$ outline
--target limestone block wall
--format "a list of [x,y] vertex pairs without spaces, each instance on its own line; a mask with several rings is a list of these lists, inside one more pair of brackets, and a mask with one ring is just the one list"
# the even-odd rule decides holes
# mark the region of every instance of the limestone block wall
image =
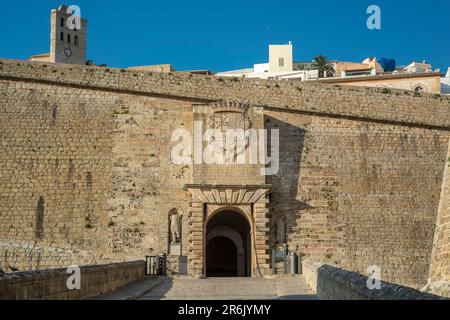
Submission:
[[435,232],[433,252],[431,260],[429,286],[429,290],[436,293],[450,297],[450,143],[449,145],[449,151],[445,163],[445,172],[442,185],[442,190],[440,199],[440,203]]
[[388,95],[378,88],[349,88],[331,84],[318,85],[314,82],[300,83],[293,81],[276,81],[253,79],[222,78],[218,77],[171,73],[155,73],[117,69],[17,61],[13,60],[0,60],[0,76],[5,79],[51,83],[59,85],[82,87],[109,92],[113,91],[153,96],[168,97],[199,102],[224,101],[245,103],[256,106],[287,110],[295,110],[305,113],[366,120],[397,122],[450,129],[450,115],[448,111],[450,97],[423,94],[415,96],[410,92],[392,90]]
[[[380,265],[383,280],[417,287],[425,285],[428,275],[450,129],[450,99],[438,96],[416,96],[401,91],[388,94],[373,88],[345,88],[333,85],[241,79],[226,79],[204,76],[152,73],[112,69],[0,60],[0,267],[6,271],[11,266],[24,270],[64,266],[74,263],[89,264],[129,260],[168,251],[168,212],[175,207],[183,214],[183,252],[187,251],[187,216],[190,196],[184,186],[193,180],[193,167],[170,164],[171,134],[174,128],[192,129],[192,103],[204,104],[222,100],[247,104],[264,110],[264,127],[281,129],[280,173],[265,180],[272,186],[270,217],[287,214],[290,249],[338,266],[363,273],[369,265]],[[439,265],[447,255],[436,255]]]
[[[183,216],[183,230],[182,237],[187,240],[187,216],[189,209],[189,195],[184,186],[192,181],[192,166],[186,165],[176,165],[171,163],[171,149],[174,145],[171,141],[171,136],[175,129],[184,128],[188,131],[192,131],[192,108],[191,103],[187,102],[145,97],[123,96],[114,118],[116,129],[113,134],[111,188],[108,197],[109,215],[109,226],[112,238],[108,241],[112,245],[111,252],[114,259],[120,258],[125,260],[142,258],[146,255],[158,255],[162,252],[167,252],[169,244],[169,211],[174,208]],[[182,255],[187,253],[187,241],[183,241]]]
[[[0,134],[0,268],[9,272],[9,266],[17,268],[22,271],[63,266],[73,263],[96,263],[102,260],[102,248],[106,245],[101,234],[107,230],[107,216],[104,212],[109,185],[111,166],[110,156],[112,147],[111,140],[112,125],[111,114],[116,98],[90,90],[83,90],[22,82],[0,81]],[[94,250],[100,250],[98,255],[89,254]]]
[[364,273],[369,266],[377,265],[381,268],[383,280],[414,286],[426,285],[433,242],[434,227],[437,215],[441,185],[449,134],[443,131],[386,124],[342,120],[279,112],[266,112],[266,128],[280,128],[280,151],[281,167],[278,175],[267,177],[267,182],[272,185],[272,217],[286,214],[289,233],[289,247],[314,259],[341,266],[346,269]]
[[85,299],[94,297],[111,292],[128,284],[141,279],[145,276],[145,261],[135,261],[137,262],[120,263],[116,264],[89,266],[84,266],[80,268],[80,290],[69,290],[67,286],[67,282],[72,273],[68,273],[66,269],[56,269],[0,275],[0,300],[64,300]]
[[187,220],[188,200],[184,186],[191,181],[191,169],[186,166],[170,166],[170,139],[174,128],[183,127],[191,128],[191,104],[186,102],[105,92],[28,82],[0,81],[0,262],[0,268],[7,272],[13,267],[22,271],[65,266],[72,264],[90,264],[141,259],[146,255],[156,255],[168,249],[168,211],[176,207]]

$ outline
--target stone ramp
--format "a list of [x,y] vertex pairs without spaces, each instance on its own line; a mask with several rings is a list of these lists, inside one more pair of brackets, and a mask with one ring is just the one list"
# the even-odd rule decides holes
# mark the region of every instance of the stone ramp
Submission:
[[253,278],[216,278],[200,279],[177,278],[173,279],[166,279],[158,286],[143,296],[141,300],[279,300],[318,300],[310,288],[301,278],[283,278],[275,279]]
[[312,290],[309,286],[303,279],[296,278],[288,279],[280,279],[274,280],[277,282],[278,292],[278,300],[318,300],[318,297],[314,294]]
[[145,278],[130,284],[113,292],[101,295],[90,299],[91,300],[137,300],[141,298],[146,294],[163,283],[167,278],[159,277],[147,277]]

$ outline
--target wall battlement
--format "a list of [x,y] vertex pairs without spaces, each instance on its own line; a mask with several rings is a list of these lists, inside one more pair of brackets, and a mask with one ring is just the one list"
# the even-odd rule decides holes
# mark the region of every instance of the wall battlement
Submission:
[[407,125],[428,127],[450,131],[450,98],[427,95],[420,97],[411,92],[395,91],[385,94],[382,89],[366,88],[350,88],[327,84],[288,82],[278,82],[269,80],[228,78],[170,73],[155,73],[132,71],[124,69],[117,69],[32,62],[22,62],[14,60],[0,60],[0,79],[29,81],[100,90],[202,102],[225,100],[296,112],[327,116]]

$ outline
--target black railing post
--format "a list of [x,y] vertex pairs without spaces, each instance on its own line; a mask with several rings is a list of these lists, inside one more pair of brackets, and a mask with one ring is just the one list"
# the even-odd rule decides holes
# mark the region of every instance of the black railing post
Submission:
[[165,253],[161,253],[159,256],[159,275],[164,276],[166,275],[166,259],[167,257]]

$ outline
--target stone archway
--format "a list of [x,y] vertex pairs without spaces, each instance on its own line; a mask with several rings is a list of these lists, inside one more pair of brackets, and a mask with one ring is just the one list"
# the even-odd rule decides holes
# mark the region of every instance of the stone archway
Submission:
[[[243,243],[245,262],[245,275],[257,277],[271,274],[269,239],[269,201],[268,194],[270,190],[270,185],[223,185],[191,184],[186,186],[192,196],[189,203],[188,226],[188,273],[197,276],[207,276],[208,262],[208,240],[221,239],[216,241],[221,242],[224,247],[224,255],[231,254],[237,255],[240,247],[239,242],[234,236],[222,234],[216,237],[209,235],[215,229],[219,227],[229,227],[238,231]],[[238,262],[236,257],[234,272],[238,274],[237,266]],[[229,221],[242,221],[238,224],[230,225]],[[248,226],[245,232],[241,229],[244,224]],[[216,243],[212,245],[221,245]]]
[[205,258],[206,276],[232,276],[243,277],[251,275],[250,267],[251,257],[251,244],[250,225],[246,219],[240,213],[232,211],[224,211],[215,215],[208,221],[206,229],[206,239]]

